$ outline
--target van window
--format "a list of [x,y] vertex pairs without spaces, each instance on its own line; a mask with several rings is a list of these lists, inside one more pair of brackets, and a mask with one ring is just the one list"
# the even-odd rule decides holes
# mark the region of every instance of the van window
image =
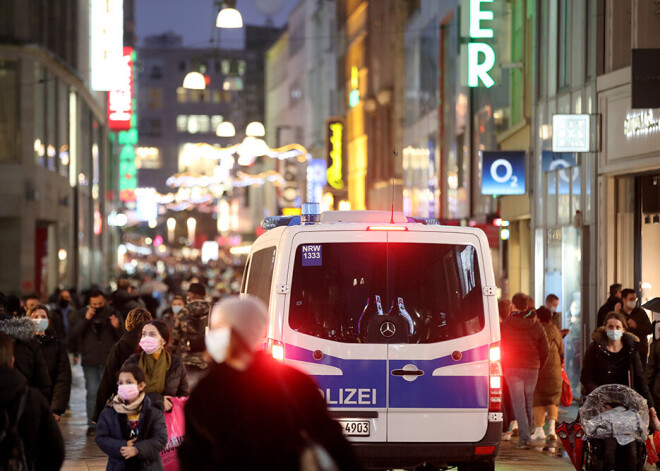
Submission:
[[249,263],[249,267],[246,292],[257,297],[263,301],[268,308],[273,274],[273,270],[275,257],[275,247],[269,247],[253,253]]
[[[377,343],[382,341],[368,329],[372,319],[379,315],[391,315],[402,318],[395,324],[406,331],[404,343],[432,343],[461,337],[481,331],[484,327],[484,313],[479,266],[475,247],[468,245],[403,243],[324,243],[297,246],[293,272],[289,313],[289,325],[295,331],[321,338],[350,343]],[[377,307],[376,296],[380,299],[381,310]]]

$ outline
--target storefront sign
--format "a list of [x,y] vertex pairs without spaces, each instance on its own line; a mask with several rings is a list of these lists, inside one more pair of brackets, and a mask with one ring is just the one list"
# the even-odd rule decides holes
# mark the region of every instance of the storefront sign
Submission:
[[660,118],[655,118],[653,110],[649,109],[641,112],[628,114],[624,122],[624,133],[627,138],[633,138],[642,135],[660,132]]
[[134,56],[133,48],[129,47],[124,47],[122,61],[119,70],[119,82],[118,87],[108,92],[108,127],[112,130],[127,130],[131,128],[132,110],[134,71],[133,72]]
[[518,195],[525,194],[526,190],[525,185],[525,151],[481,151],[483,173],[482,178],[482,195]]
[[496,55],[493,46],[482,40],[494,38],[494,31],[493,27],[495,16],[493,11],[483,9],[483,3],[494,3],[494,0],[464,0],[463,7],[467,5],[467,9],[469,16],[467,53],[467,85],[470,87],[477,87],[481,84],[487,88],[492,87],[495,83],[492,72],[496,62]]
[[584,114],[554,114],[553,119],[552,152],[589,152],[591,149],[591,122],[592,115]]
[[344,189],[342,162],[343,164],[343,136],[344,124],[342,119],[332,119],[327,121],[327,128],[326,143],[328,168],[326,173],[328,185],[336,189]]
[[643,49],[633,49],[632,52],[631,76],[632,80],[632,109],[660,108],[660,49],[645,48]]
[[123,8],[123,0],[91,0],[90,5],[90,48],[91,88],[98,91],[110,91],[119,85],[121,81],[121,65],[123,50],[123,23],[124,19]]
[[137,187],[137,171],[135,163],[135,147],[138,142],[138,135],[136,127],[126,131],[120,131],[118,134],[118,143],[121,150],[119,158],[119,173],[120,180],[119,184],[120,196],[120,200],[124,202],[136,202],[136,197],[135,190]]

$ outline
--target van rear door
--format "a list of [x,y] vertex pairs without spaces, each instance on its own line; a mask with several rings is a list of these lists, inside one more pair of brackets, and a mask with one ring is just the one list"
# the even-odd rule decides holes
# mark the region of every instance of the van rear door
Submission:
[[443,233],[439,244],[438,232],[422,231],[409,231],[405,233],[388,232],[388,296],[396,306],[397,315],[413,319],[407,342],[388,344],[389,373],[388,378],[388,442],[476,442],[485,436],[488,423],[488,381],[489,367],[488,358],[490,335],[484,311],[485,301],[482,287],[485,276],[480,254],[480,241],[475,235]]
[[293,256],[288,267],[287,282],[290,288],[285,303],[282,329],[286,363],[296,366],[314,377],[333,415],[343,425],[345,434],[353,440],[383,442],[387,440],[387,345],[382,343],[365,343],[357,326],[368,299],[386,288],[386,232],[345,231],[300,231],[294,236],[291,248]]

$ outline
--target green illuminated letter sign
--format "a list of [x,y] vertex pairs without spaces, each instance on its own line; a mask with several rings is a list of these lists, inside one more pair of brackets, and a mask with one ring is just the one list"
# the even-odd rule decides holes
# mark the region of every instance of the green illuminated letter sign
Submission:
[[[481,42],[472,42],[468,43],[467,56],[468,87],[478,87],[480,80],[485,87],[489,88],[493,86],[495,82],[489,72],[493,69],[496,59],[495,53],[492,47],[488,44]],[[495,0],[469,0],[469,34],[470,40],[475,39],[490,38],[494,38],[494,32],[492,28],[487,28],[482,26],[482,22],[494,20],[494,15],[492,11],[483,11],[481,3],[493,3]]]

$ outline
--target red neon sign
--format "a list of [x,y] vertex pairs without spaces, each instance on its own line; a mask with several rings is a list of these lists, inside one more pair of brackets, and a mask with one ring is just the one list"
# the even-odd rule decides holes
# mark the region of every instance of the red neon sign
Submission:
[[118,73],[121,77],[121,86],[108,92],[108,125],[111,130],[130,130],[133,111],[132,107],[133,97],[133,82],[134,78],[133,67],[133,47],[123,47],[123,53],[121,67]]

